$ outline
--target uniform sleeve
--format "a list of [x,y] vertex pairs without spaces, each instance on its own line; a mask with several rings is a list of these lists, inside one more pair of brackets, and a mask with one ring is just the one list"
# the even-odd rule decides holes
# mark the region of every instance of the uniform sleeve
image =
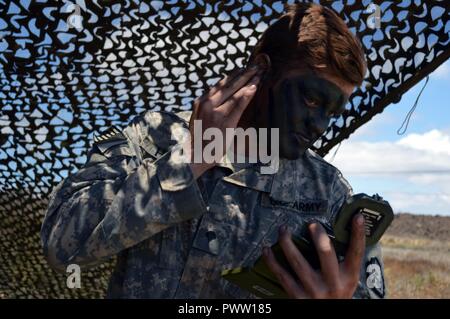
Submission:
[[[384,277],[384,266],[382,256],[381,245],[378,243],[374,245],[366,247],[365,255],[363,259],[360,271],[360,279],[353,298],[362,299],[377,299],[386,297],[386,290]],[[333,218],[348,198],[353,195],[353,191],[347,180],[342,176],[341,172],[337,171],[337,175],[333,184],[333,198],[332,212]]]
[[107,136],[93,147],[86,165],[76,173],[65,179],[53,190],[41,231],[41,238],[45,255],[50,265],[56,270],[65,271],[66,266],[73,263],[86,266],[94,265],[104,259],[138,243],[177,223],[201,216],[207,209],[188,163],[179,160],[182,149],[180,145],[174,145],[162,155],[145,157],[141,151],[140,143],[145,141],[145,149],[152,148],[151,140],[145,136],[149,123],[144,117],[131,123],[128,132],[136,132],[130,142],[130,135],[111,134],[112,138]]

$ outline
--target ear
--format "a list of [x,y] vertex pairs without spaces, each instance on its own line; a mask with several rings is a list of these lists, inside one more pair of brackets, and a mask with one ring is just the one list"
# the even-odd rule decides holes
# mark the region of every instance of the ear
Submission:
[[254,63],[267,70],[271,69],[272,63],[271,65],[271,60],[269,55],[265,53],[261,53],[257,55],[254,60]]
[[264,74],[261,80],[261,83],[265,83],[262,85],[266,85],[272,80],[273,76],[272,64],[271,59],[269,55],[265,53],[258,53],[252,60],[251,65],[259,65],[263,70],[264,68]]

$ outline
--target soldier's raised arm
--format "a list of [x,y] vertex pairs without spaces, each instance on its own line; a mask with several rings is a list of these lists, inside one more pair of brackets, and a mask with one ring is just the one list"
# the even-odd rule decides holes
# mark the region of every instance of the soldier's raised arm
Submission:
[[[130,123],[123,131],[113,130],[105,134],[97,140],[89,156],[88,163],[76,173],[68,177],[55,188],[50,197],[48,209],[41,231],[44,253],[50,265],[57,270],[64,271],[67,265],[72,263],[89,266],[138,243],[177,223],[201,216],[207,209],[195,180],[215,164],[181,162],[182,145],[172,140],[175,127],[190,129],[189,125],[174,114],[163,112],[147,112]],[[194,113],[190,120],[201,120],[205,129],[212,127],[224,130],[229,127],[236,127],[240,117],[256,91],[256,87],[262,74],[256,66],[245,70],[239,70],[224,79],[194,102]]]
[[172,145],[176,142],[171,140],[170,129],[177,125],[182,126],[183,121],[174,115],[161,112],[148,112],[130,123],[123,131],[112,129],[98,138],[89,154],[87,164],[77,172],[67,178],[56,187],[51,194],[48,208],[41,231],[44,253],[50,265],[57,270],[65,271],[67,264],[91,265],[134,245],[152,236],[171,225],[199,216],[207,210],[189,164],[173,160],[181,152],[181,145]]

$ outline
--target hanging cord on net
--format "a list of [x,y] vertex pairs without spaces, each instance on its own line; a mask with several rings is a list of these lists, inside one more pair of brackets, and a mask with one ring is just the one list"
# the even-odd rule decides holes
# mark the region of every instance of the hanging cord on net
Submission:
[[329,162],[330,162],[330,163],[334,161],[336,155],[341,145],[341,141],[337,146],[337,147],[332,157]]
[[[398,136],[399,135],[403,135],[406,131],[408,127],[410,120],[418,104],[418,102],[422,93],[424,90],[429,80],[429,74],[426,78],[425,84],[424,85],[418,95],[413,106],[412,107],[405,118],[401,126],[397,131]],[[403,126],[405,126],[404,130],[402,130]]]

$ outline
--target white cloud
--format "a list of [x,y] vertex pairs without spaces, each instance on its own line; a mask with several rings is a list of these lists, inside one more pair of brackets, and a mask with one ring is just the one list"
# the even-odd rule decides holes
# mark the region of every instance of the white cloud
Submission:
[[450,136],[445,133],[438,130],[433,130],[422,135],[418,134],[411,134],[404,138],[399,141],[398,144],[409,148],[426,152],[433,154],[441,154],[450,156]]
[[[349,180],[357,182],[359,187],[359,191],[369,190],[378,192],[388,198],[395,211],[407,211],[412,213],[429,214],[450,214],[450,132],[439,130],[434,130],[421,134],[410,134],[400,140],[391,142],[385,141],[380,142],[350,141],[342,144],[332,164],[338,167]],[[331,158],[334,152],[330,152],[326,159]]]
[[448,170],[450,173],[450,135],[438,130],[433,130],[424,134],[411,134],[395,142],[370,142],[360,141],[343,143],[335,158],[333,164],[337,166],[342,170],[348,173],[361,174],[383,172],[391,172],[396,173],[400,172],[423,171],[441,171]]

